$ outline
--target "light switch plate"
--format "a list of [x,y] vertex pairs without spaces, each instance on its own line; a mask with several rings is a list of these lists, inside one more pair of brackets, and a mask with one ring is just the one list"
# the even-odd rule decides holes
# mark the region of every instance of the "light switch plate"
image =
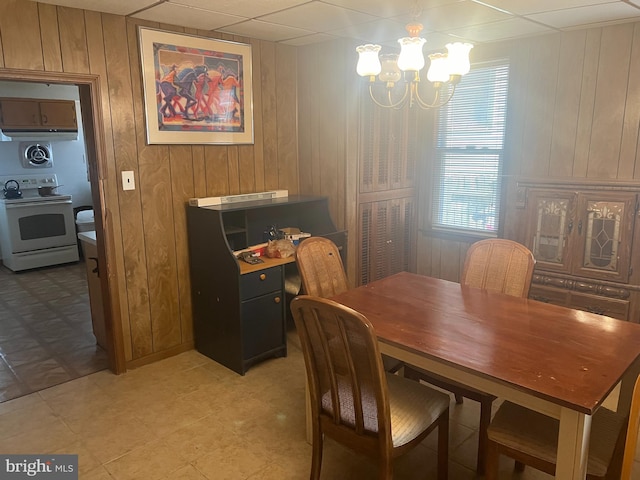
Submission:
[[135,190],[135,186],[134,173],[133,171],[122,171],[121,174],[122,174],[122,178],[123,190]]

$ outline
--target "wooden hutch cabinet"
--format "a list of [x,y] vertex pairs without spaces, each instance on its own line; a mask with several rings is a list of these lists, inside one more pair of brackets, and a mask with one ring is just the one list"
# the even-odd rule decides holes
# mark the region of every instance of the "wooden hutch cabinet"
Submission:
[[339,247],[344,261],[346,254],[346,231],[337,231],[330,217],[327,197],[289,196],[288,197],[228,203],[214,206],[187,206],[187,217],[191,288],[193,308],[195,348],[201,353],[242,375],[255,363],[273,356],[286,356],[286,328],[289,301],[299,292],[300,283],[293,257],[282,259],[262,257],[265,262],[253,265],[237,259],[237,252],[266,242],[266,232],[271,228],[298,227],[304,232],[329,238]]
[[7,131],[35,130],[50,131],[77,131],[77,118],[74,100],[54,100],[11,98],[0,98],[0,127]]
[[537,262],[529,298],[563,305],[625,320],[639,321],[640,272],[634,271],[634,266],[638,267],[639,246],[633,244],[634,234],[638,232],[640,222],[636,222],[640,186],[628,184],[614,183],[601,184],[589,183],[550,184],[531,181],[520,181],[518,185],[518,208],[523,210],[519,216],[524,223],[519,230],[525,236],[518,240],[532,250]]

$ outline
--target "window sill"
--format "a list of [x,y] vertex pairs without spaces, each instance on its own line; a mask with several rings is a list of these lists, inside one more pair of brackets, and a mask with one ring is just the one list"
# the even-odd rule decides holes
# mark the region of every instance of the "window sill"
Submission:
[[496,234],[477,232],[469,232],[450,230],[430,228],[425,229],[419,229],[419,233],[423,236],[459,242],[470,243],[474,243],[481,240],[491,238],[498,238],[497,232]]

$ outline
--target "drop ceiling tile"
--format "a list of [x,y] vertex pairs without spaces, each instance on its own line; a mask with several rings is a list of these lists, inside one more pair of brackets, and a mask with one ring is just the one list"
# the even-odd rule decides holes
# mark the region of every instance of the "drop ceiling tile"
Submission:
[[622,2],[611,2],[606,4],[586,6],[536,14],[528,15],[527,17],[538,22],[557,28],[569,28],[579,26],[584,26],[614,21],[629,20],[633,18],[640,18],[640,9]]
[[37,0],[41,3],[45,3],[68,7],[102,12],[120,15],[127,15],[155,4],[158,0],[111,0],[107,1],[101,0]]
[[180,4],[200,8],[207,10],[250,18],[254,18],[263,15],[272,13],[309,2],[311,0],[270,0],[266,1],[246,0],[218,0],[214,1],[208,0],[169,0],[170,3]]
[[280,12],[264,16],[259,19],[267,22],[284,25],[294,26],[316,32],[324,32],[347,27],[351,25],[375,20],[376,18],[370,15],[338,7],[324,3],[316,2],[312,2]]
[[[391,1],[387,0],[323,0],[323,2],[337,6],[362,12],[384,18],[395,17],[402,15],[406,15],[410,16],[415,13],[417,1],[413,0],[395,0]],[[435,7],[460,1],[461,0],[424,0],[418,4],[418,12],[423,9]]]
[[591,5],[598,5],[612,2],[612,0],[520,0],[516,1],[512,0],[473,0],[502,9],[517,15],[525,15],[542,12],[566,9]]
[[446,52],[446,44],[454,42],[469,42],[472,40],[470,38],[451,34],[437,33],[429,33],[424,35],[424,37],[427,41],[424,47],[424,51],[425,55],[429,53],[440,52]]
[[[419,18],[420,22],[424,25],[425,31],[433,31],[446,32],[450,30],[467,26],[480,24],[509,19],[513,16],[511,15],[469,0],[464,0],[434,8],[424,10],[422,14]],[[405,22],[411,21],[411,18],[404,18]]]
[[540,24],[516,17],[512,19],[456,29],[450,32],[451,34],[458,35],[469,40],[472,43],[476,42],[483,43],[496,41],[506,39],[522,37],[548,33],[553,33],[555,30]]
[[383,44],[393,44],[397,47],[397,39],[407,35],[404,24],[396,21],[383,19],[375,21],[359,24],[335,30],[330,30],[328,33],[339,36],[353,38],[365,41],[366,43]]
[[337,37],[327,34],[320,33],[295,38],[288,40],[280,42],[287,45],[296,46],[302,46],[319,43],[336,39]]
[[279,25],[266,22],[259,20],[250,20],[243,22],[218,29],[219,31],[238,35],[247,36],[254,38],[271,41],[281,41],[311,35],[317,32],[291,27],[284,25]]
[[221,27],[246,20],[246,18],[238,16],[217,13],[196,8],[167,3],[163,3],[135,14],[133,17],[151,21],[176,25],[198,29],[207,30],[219,29]]

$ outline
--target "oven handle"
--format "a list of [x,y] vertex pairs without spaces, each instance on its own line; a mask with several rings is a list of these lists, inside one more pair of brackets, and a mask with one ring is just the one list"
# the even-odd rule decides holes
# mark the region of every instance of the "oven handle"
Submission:
[[70,200],[56,200],[50,201],[45,202],[39,201],[32,202],[10,203],[5,204],[6,209],[15,208],[20,208],[37,206],[52,205],[57,205],[70,204],[73,202]]

